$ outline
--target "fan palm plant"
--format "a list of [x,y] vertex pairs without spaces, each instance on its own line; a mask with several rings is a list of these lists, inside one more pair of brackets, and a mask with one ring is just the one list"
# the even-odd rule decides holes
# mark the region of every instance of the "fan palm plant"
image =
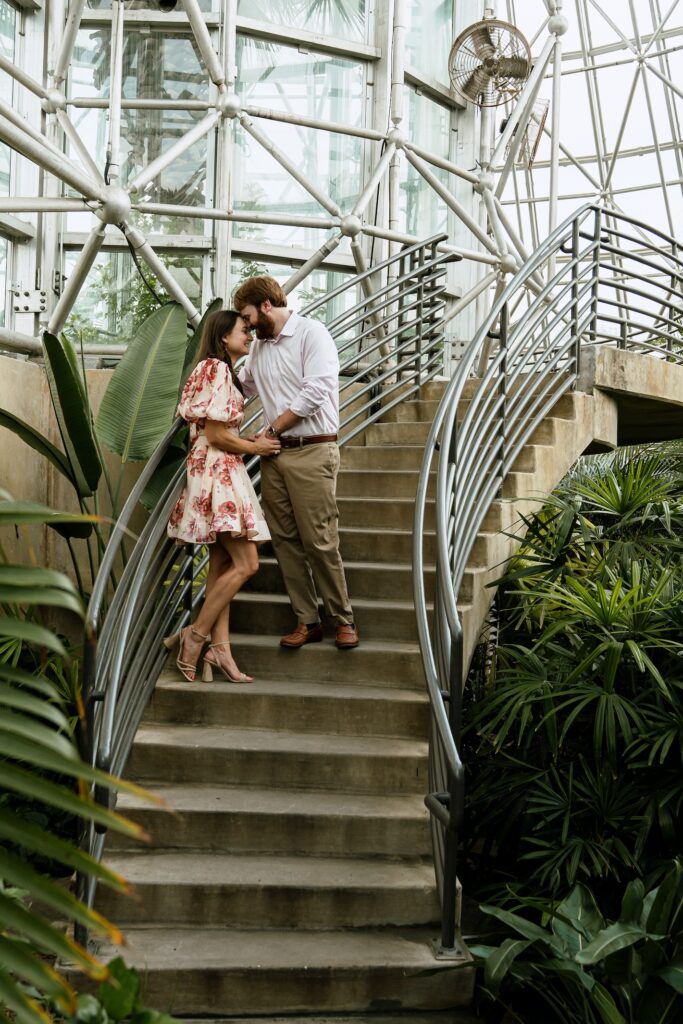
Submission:
[[501,583],[499,594],[499,643],[486,687],[470,694],[467,713],[471,771],[468,821],[469,849],[483,851],[476,874],[490,868],[497,884],[513,883],[518,891],[539,891],[555,897],[579,881],[591,882],[609,907],[623,883],[635,877],[656,878],[663,862],[679,853],[677,837],[683,793],[683,485],[676,447],[663,457],[648,450],[629,460],[603,457],[572,476],[529,523],[525,541]]
[[[122,939],[120,931],[38,867],[42,864],[60,865],[67,874],[77,871],[119,891],[127,890],[126,880],[82,851],[74,841],[54,835],[48,827],[17,814],[13,800],[0,801],[0,1020],[34,1024],[51,1020],[45,1006],[53,1006],[63,1015],[76,1009],[76,994],[72,986],[50,964],[55,957],[73,963],[94,980],[108,977],[107,968],[53,921],[54,917],[82,926],[117,943]],[[141,828],[95,800],[92,789],[143,791],[90,766],[81,756],[66,707],[57,689],[41,673],[28,671],[13,659],[0,660],[0,723],[1,777],[4,794],[72,816],[78,828],[93,822],[135,838],[144,838]],[[6,562],[0,545],[0,635],[41,656],[41,651],[66,658],[63,641],[42,623],[42,609],[49,606],[83,619],[81,596],[67,576],[50,569]],[[21,526],[31,523],[90,523],[93,517],[67,515],[33,503],[15,502],[4,492],[0,494],[0,526]]]

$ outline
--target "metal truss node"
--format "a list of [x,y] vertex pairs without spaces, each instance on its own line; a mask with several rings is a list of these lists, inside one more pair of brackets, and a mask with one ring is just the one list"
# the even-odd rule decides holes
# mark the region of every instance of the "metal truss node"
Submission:
[[[496,5],[475,0],[426,7],[412,0],[381,1],[372,12],[362,0],[340,0],[330,5],[294,3],[288,27],[277,4],[250,0],[181,0],[172,7],[111,0],[111,7],[92,9],[76,0],[67,8],[58,0],[24,15],[31,27],[20,47],[12,4],[0,0],[7,28],[0,56],[5,88],[0,95],[0,143],[9,169],[0,208],[0,260],[5,259],[5,289],[40,285],[46,294],[45,313],[8,311],[0,339],[5,348],[34,353],[42,327],[85,329],[87,351],[111,354],[137,298],[129,242],[168,295],[182,303],[192,321],[213,295],[228,297],[241,275],[261,269],[276,273],[287,291],[311,298],[435,232],[446,231],[441,250],[462,258],[449,269],[449,328],[455,351],[481,324],[507,276],[517,272],[566,215],[591,198],[637,218],[647,209],[648,221],[673,235],[683,212],[683,154],[681,150],[682,4],[612,0],[502,0]],[[448,47],[462,39],[473,71],[463,81],[463,100],[448,85]],[[558,258],[554,253],[526,282],[529,295],[553,278]],[[528,43],[531,59],[503,51],[507,33]],[[103,302],[110,318],[98,330]],[[515,87],[503,93],[501,74]],[[492,44],[500,33],[500,55]]]

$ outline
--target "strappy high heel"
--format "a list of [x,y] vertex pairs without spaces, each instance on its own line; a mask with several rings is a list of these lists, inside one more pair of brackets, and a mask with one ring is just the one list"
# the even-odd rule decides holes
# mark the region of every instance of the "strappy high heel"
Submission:
[[163,643],[166,648],[170,650],[178,648],[178,655],[176,659],[176,666],[187,681],[194,682],[196,677],[197,668],[197,664],[190,663],[184,660],[184,646],[188,629],[195,638],[200,639],[204,642],[210,640],[210,634],[206,636],[202,634],[191,625],[189,625],[181,630],[177,633],[163,639]]
[[[238,678],[231,676],[223,666],[217,661],[210,659],[207,654],[203,659],[202,682],[213,682],[213,668],[216,668],[229,682],[236,683],[248,683],[253,682],[253,678],[240,671]],[[230,648],[230,642],[218,642],[220,643],[209,644],[209,651],[216,648],[225,647]]]

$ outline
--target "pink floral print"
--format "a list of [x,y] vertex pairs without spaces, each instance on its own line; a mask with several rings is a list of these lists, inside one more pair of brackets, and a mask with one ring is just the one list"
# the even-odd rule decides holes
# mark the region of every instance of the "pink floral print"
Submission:
[[184,385],[177,413],[190,424],[190,449],[187,459],[187,476],[186,485],[171,514],[168,525],[168,535],[181,543],[215,543],[217,534],[226,532],[236,537],[243,536],[258,542],[269,540],[270,535],[241,455],[223,451],[209,444],[204,431],[206,420],[220,421],[237,434],[244,416],[244,398],[234,384],[228,366],[219,359],[207,359],[199,363]]

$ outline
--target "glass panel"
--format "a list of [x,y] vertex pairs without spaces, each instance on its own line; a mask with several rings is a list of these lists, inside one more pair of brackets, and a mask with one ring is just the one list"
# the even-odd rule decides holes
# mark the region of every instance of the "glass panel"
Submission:
[[[208,101],[209,92],[208,77],[202,66],[197,48],[190,36],[153,30],[148,32],[132,31],[125,35],[123,98],[186,100]],[[121,178],[123,185],[139,170],[161,154],[206,115],[206,111],[158,110],[124,110],[122,114],[122,157]],[[205,137],[171,163],[146,190],[145,195],[150,201],[196,205],[207,203],[207,167],[208,141]],[[110,37],[108,29],[97,28],[79,31],[72,64],[70,95],[82,97],[107,97],[109,92]],[[104,168],[107,130],[107,112],[101,109],[69,108],[79,133],[98,164]],[[175,223],[166,218],[145,218],[145,229],[170,233],[186,232],[202,233],[202,221]],[[76,215],[68,218],[68,230],[77,230],[82,227]]]
[[[82,336],[84,343],[124,344],[131,338],[142,321],[156,309],[159,303],[144,283],[128,252],[106,252],[100,253],[87,278],[65,326],[65,330],[78,340]],[[158,253],[177,281],[197,308],[201,308],[203,258],[201,253],[178,255]],[[64,258],[64,271],[67,279],[79,254],[79,251],[66,251]],[[147,266],[143,264],[142,269],[146,279],[166,302],[165,294]]]
[[[237,90],[244,104],[282,111],[302,117],[361,125],[363,115],[364,65],[320,54],[302,53],[292,48],[238,37],[237,62],[239,70]],[[362,139],[263,119],[255,123],[292,160],[304,175],[334,200],[345,213],[351,209],[361,188]],[[234,173],[234,208],[272,212],[294,216],[327,216],[327,212],[266,151],[241,128],[237,128]],[[318,247],[325,236],[319,230],[274,226],[267,228],[267,241]],[[245,225],[236,227],[236,234],[246,238],[264,237],[266,230]]]
[[[353,275],[338,271],[320,269],[312,272],[289,296],[289,305],[296,310],[302,310],[308,305],[341,285]],[[233,291],[245,280],[254,275],[269,274],[283,285],[295,270],[294,266],[255,260],[244,257],[235,257],[231,264],[232,283]],[[339,296],[315,310],[312,317],[324,323],[328,323],[357,302],[355,289],[349,289]]]
[[303,28],[314,32],[358,40],[364,40],[366,31],[366,0],[283,0],[238,0],[238,15],[265,22],[269,24],[275,23],[292,28]]
[[407,64],[421,71],[427,77],[446,84],[449,82],[448,65],[448,58],[454,38],[453,31],[453,0],[408,0],[408,30],[406,34],[406,58]]
[[9,244],[7,239],[0,237],[0,327],[5,327],[6,323],[7,283],[7,261]]
[[[401,197],[401,211],[406,231],[419,237],[426,237],[446,229],[448,212],[445,204],[418,172],[404,160],[402,164]],[[438,156],[449,158],[451,112],[445,107],[419,94],[410,87],[407,91],[406,104],[407,117],[405,126],[408,137],[415,144]],[[444,184],[449,185],[449,173],[431,165],[430,169]]]
[[[154,12],[159,13],[160,9],[159,3],[154,0],[129,0],[126,4],[126,10],[148,10]],[[87,8],[93,10],[99,10],[106,11],[111,10],[112,4],[111,0],[87,0]],[[198,4],[201,11],[205,12],[218,11],[220,4],[220,0],[198,0]],[[175,9],[180,11],[180,6],[177,1],[173,5],[171,0],[167,0],[166,12]]]
[[[15,9],[4,0],[0,0],[0,54],[10,60],[14,60],[15,45],[16,13]],[[10,150],[8,146],[0,143],[0,195],[8,197],[10,190]],[[13,79],[3,70],[0,74],[0,99],[11,106],[13,99]]]

